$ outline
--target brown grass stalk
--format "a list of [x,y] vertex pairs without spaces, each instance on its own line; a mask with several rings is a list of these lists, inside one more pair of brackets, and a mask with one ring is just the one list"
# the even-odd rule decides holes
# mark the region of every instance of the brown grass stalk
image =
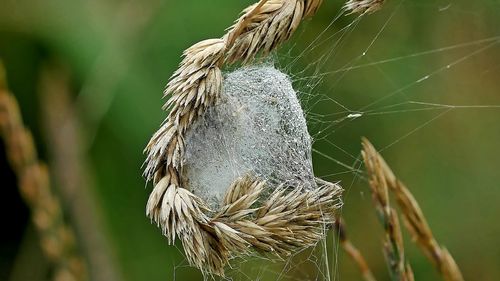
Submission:
[[[185,148],[184,135],[194,121],[216,102],[219,96],[223,79],[221,69],[224,64],[231,64],[240,61],[244,63],[251,61],[258,55],[265,55],[278,47],[292,35],[302,20],[314,14],[323,0],[262,0],[242,11],[242,14],[221,38],[204,40],[187,49],[178,69],[172,76],[165,91],[170,97],[164,108],[170,111],[163,125],[152,137],[146,148],[147,155],[145,173],[147,180],[153,180],[154,186],[146,206],[146,214],[157,223],[171,244],[177,236],[181,239],[189,262],[206,272],[222,275],[224,266],[231,257],[231,252],[243,252],[244,247],[253,246],[258,249],[280,254],[289,252],[289,245],[306,246],[319,237],[315,232],[303,232],[315,223],[311,218],[316,220],[315,226],[333,223],[333,217],[328,213],[338,200],[341,189],[335,185],[328,185],[315,191],[307,192],[298,187],[306,195],[284,192],[274,193],[274,202],[267,201],[273,207],[269,213],[258,211],[263,217],[254,214],[237,219],[220,221],[218,216],[212,218],[204,201],[184,188],[181,176]],[[311,207],[312,215],[303,214],[286,227],[278,223],[283,218],[295,211],[284,206],[277,205],[276,201],[282,204],[289,204],[298,208],[304,204]],[[269,223],[274,232],[282,234],[284,238],[274,235],[257,239],[255,233],[268,234]],[[251,213],[250,206],[238,205],[241,211]],[[287,213],[277,212],[287,208]],[[290,233],[298,237],[288,238]],[[271,224],[272,219],[279,221]],[[289,202],[292,198],[298,202]]]
[[124,280],[116,263],[115,253],[109,238],[106,234],[108,233],[95,192],[94,173],[89,165],[89,161],[85,151],[87,144],[86,130],[82,127],[81,120],[75,104],[72,99],[71,75],[69,70],[62,65],[52,62],[41,67],[39,83],[39,92],[44,129],[49,156],[54,185],[58,187],[61,200],[66,204],[67,213],[79,238],[79,244],[81,251],[87,258],[89,269],[89,278],[94,281],[117,281]]
[[361,273],[364,280],[367,281],[376,281],[376,280],[366,261],[366,260],[362,254],[348,238],[347,236],[345,224],[343,217],[337,217],[335,224],[335,229],[334,233],[338,234],[340,244],[344,251],[348,254],[358,267]]
[[349,0],[345,5],[346,10],[351,11],[351,13],[367,13],[369,14],[377,11],[380,10],[385,1],[386,0]]
[[[231,250],[241,252],[247,246],[244,241],[261,250],[278,253],[289,246],[281,245],[288,241],[301,245],[300,241],[293,239],[274,239],[264,242],[253,239],[251,231],[258,229],[262,233],[260,222],[278,218],[278,214],[267,214],[267,218],[252,217],[251,223],[241,227],[236,223],[241,219],[225,222],[216,221],[218,217],[211,217],[207,205],[198,197],[184,188],[182,173],[185,150],[185,134],[196,119],[218,100],[223,80],[221,67],[238,62],[247,63],[259,56],[265,56],[291,37],[303,20],[315,14],[323,0],[262,0],[246,8],[222,38],[204,40],[188,48],[183,54],[184,58],[170,79],[164,93],[169,99],[164,107],[169,113],[164,123],[151,139],[145,150],[147,156],[144,174],[147,180],[153,181],[154,187],[150,195],[146,208],[146,215],[156,222],[171,244],[178,236],[183,243],[189,262],[210,273],[223,274],[223,265],[229,261]],[[315,207],[336,206],[340,188],[335,185],[327,184],[328,188],[323,188],[313,191],[306,191],[297,186],[305,195],[284,192],[276,193],[275,200],[281,204],[291,204],[297,207],[304,202]],[[345,7],[355,12],[372,12],[382,3],[378,0],[364,1],[349,1]],[[310,222],[300,217],[288,226],[286,231],[281,228],[275,230],[284,235],[294,229],[298,234]],[[315,225],[334,223],[330,213],[321,213],[315,210],[315,219],[321,219]],[[309,240],[321,237],[312,232],[304,245],[309,245]],[[285,207],[269,203],[279,210]],[[287,202],[293,198],[296,202]],[[249,208],[240,208],[249,212]]]
[[390,205],[389,193],[389,189],[387,180],[382,172],[378,158],[372,157],[371,150],[368,150],[366,139],[363,143],[364,149],[362,152],[366,168],[370,177],[369,182],[373,200],[378,217],[384,228],[385,234],[384,244],[383,248],[391,279],[392,280],[412,280],[413,276],[410,266],[406,263],[402,235],[397,213]]
[[[87,274],[85,262],[78,252],[75,236],[71,226],[64,222],[63,211],[59,200],[51,187],[47,166],[38,159],[36,148],[30,131],[24,126],[17,101],[14,96],[7,91],[5,77],[0,77],[0,135],[4,141],[8,159],[17,177],[20,193],[31,210],[31,218],[39,234],[42,250],[55,268],[53,279],[59,281],[87,280]],[[3,69],[0,65],[0,73]]]
[[376,186],[372,188],[378,189],[381,185],[386,191],[388,187],[394,192],[397,203],[400,207],[404,223],[414,241],[438,270],[446,281],[464,281],[460,269],[447,249],[439,245],[434,237],[421,209],[416,200],[405,185],[397,178],[379,153],[375,149],[367,139],[363,139],[363,154],[366,166],[371,178],[370,184]]

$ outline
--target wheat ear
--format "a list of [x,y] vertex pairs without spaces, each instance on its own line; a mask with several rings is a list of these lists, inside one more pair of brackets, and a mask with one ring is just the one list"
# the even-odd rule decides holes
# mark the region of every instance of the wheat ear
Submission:
[[351,13],[372,13],[377,11],[380,10],[385,1],[386,0],[349,0],[345,5],[345,9],[349,11],[351,11]]
[[406,186],[397,178],[381,156],[367,139],[363,139],[363,152],[365,159],[365,164],[369,173],[373,177],[377,176],[382,181],[394,192],[397,203],[402,211],[403,221],[406,227],[412,236],[413,239],[419,247],[447,281],[464,281],[461,271],[451,255],[446,248],[441,247],[435,239],[429,226],[418,203]]
[[[173,243],[176,237],[180,237],[189,262],[208,273],[223,274],[223,267],[231,257],[231,252],[244,252],[245,247],[252,245],[258,249],[278,253],[289,253],[290,245],[307,246],[321,237],[314,231],[305,233],[303,229],[310,229],[311,225],[315,226],[334,223],[333,216],[329,212],[339,204],[340,188],[334,184],[323,184],[324,188],[311,191],[296,186],[296,190],[303,191],[306,195],[282,191],[273,194],[276,201],[267,203],[275,207],[267,213],[261,210],[255,215],[248,209],[240,208],[248,213],[249,219],[240,218],[227,221],[223,215],[209,216],[210,211],[204,201],[185,188],[181,177],[185,151],[185,133],[197,118],[205,113],[217,100],[221,91],[223,81],[221,69],[224,64],[231,64],[239,61],[245,63],[252,60],[258,55],[265,55],[278,47],[292,35],[302,20],[315,14],[323,0],[262,0],[243,11],[241,15],[222,38],[204,40],[187,49],[183,54],[184,58],[170,79],[164,93],[169,99],[163,108],[170,111],[161,128],[153,135],[145,150],[147,156],[144,174],[147,179],[153,181],[154,186],[146,207],[146,214],[161,228],[169,243]],[[274,214],[276,210],[286,209],[286,206],[280,206],[275,202],[288,203],[297,208],[305,204],[317,211],[289,220],[295,224],[272,229],[284,238],[258,238],[251,232],[268,233],[269,222],[273,227],[279,223],[274,221],[285,215]],[[299,203],[289,203],[292,198]],[[310,219],[311,215],[316,220],[315,224]],[[290,214],[295,211],[287,209]],[[242,185],[236,181],[235,185]]]
[[31,216],[34,224],[40,236],[41,244],[43,252],[55,267],[53,280],[87,280],[86,266],[83,259],[77,251],[75,235],[71,227],[64,222],[61,203],[51,188],[48,170],[46,165],[39,161],[31,133],[24,125],[20,113],[19,107],[14,96],[7,91],[5,79],[2,66],[0,64],[0,135],[4,140],[8,159],[17,177],[20,193],[31,210]]
[[[272,0],[268,1],[263,0],[245,10],[242,15],[222,38],[206,40],[196,44],[186,50],[179,68],[172,76],[164,93],[171,96],[165,105],[165,108],[171,110],[165,122],[146,147],[147,156],[145,174],[146,178],[153,181],[155,186],[148,201],[146,213],[160,226],[172,244],[177,234],[181,238],[189,261],[201,269],[208,264],[208,272],[223,274],[222,268],[229,258],[228,251],[209,239],[218,234],[220,239],[240,249],[242,244],[240,239],[226,239],[227,237],[236,238],[234,229],[219,224],[213,229],[205,227],[210,223],[210,218],[205,214],[209,209],[201,199],[182,187],[181,179],[182,163],[184,152],[184,134],[193,121],[215,102],[221,90],[222,79],[221,66],[227,59],[228,63],[240,60],[247,61],[260,52],[264,54],[270,51],[289,37],[297,27],[300,20],[307,16],[312,15],[321,2],[317,0],[303,1]],[[188,237],[194,237],[194,241],[184,241]]]
[[373,200],[378,217],[382,224],[385,231],[384,248],[384,252],[391,278],[391,280],[397,280],[402,281],[413,280],[413,274],[409,265],[405,261],[404,248],[401,230],[397,213],[390,205],[388,182],[380,166],[380,162],[379,158],[374,158],[367,141],[363,139],[363,149],[362,153],[367,171],[370,177],[369,182]]
[[221,68],[223,63],[229,64],[238,61],[246,62],[252,59],[260,52],[264,56],[290,37],[304,18],[313,15],[321,3],[321,0],[264,0],[244,10],[242,15],[222,38],[204,40],[187,49],[183,54],[184,58],[178,69],[171,77],[164,94],[171,96],[163,108],[170,111],[162,127],[154,134],[146,148],[147,154],[145,176],[156,184],[169,173],[169,182],[179,187],[179,178],[184,152],[184,135],[187,129],[197,117],[201,115],[216,101],[221,90],[222,80]]

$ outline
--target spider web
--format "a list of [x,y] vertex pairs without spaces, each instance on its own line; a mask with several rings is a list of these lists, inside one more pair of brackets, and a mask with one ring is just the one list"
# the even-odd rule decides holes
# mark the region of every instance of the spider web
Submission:
[[[500,35],[494,27],[499,24],[491,10],[500,8],[499,1],[482,1],[475,3],[464,1],[420,1],[396,0],[387,2],[379,12],[371,15],[348,15],[343,10],[326,22],[314,21],[307,23],[294,37],[287,50],[281,50],[274,58],[277,66],[292,77],[308,121],[309,131],[314,140],[313,155],[315,163],[316,176],[334,182],[341,181],[346,202],[350,202],[351,197],[362,197],[367,185],[362,165],[359,142],[361,136],[367,136],[372,139],[381,152],[404,153],[412,143],[439,122],[447,122],[452,114],[472,114],[478,123],[492,114],[500,114],[500,98],[492,80],[500,75]],[[327,239],[318,243],[317,247],[304,250],[282,260],[272,257],[263,257],[257,254],[238,258],[232,262],[225,278],[215,278],[222,280],[346,280],[340,262],[345,263],[336,236],[328,230]],[[326,2],[318,17],[339,9]],[[418,20],[410,14],[419,14],[419,19],[430,19],[435,23],[420,26]],[[313,24],[326,26],[318,33],[312,34]],[[183,271],[187,264],[176,265],[176,275]],[[361,279],[360,273],[351,275],[357,280]],[[370,239],[380,241],[380,236],[375,236]],[[363,204],[372,204],[367,197]],[[457,30],[448,30],[449,26],[455,26]],[[350,205],[346,204],[344,209],[350,209]],[[377,258],[383,260],[381,253]]]

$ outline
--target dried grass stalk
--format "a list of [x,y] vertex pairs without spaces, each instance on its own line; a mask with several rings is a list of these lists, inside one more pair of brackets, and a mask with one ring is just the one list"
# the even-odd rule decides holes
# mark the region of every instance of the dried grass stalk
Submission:
[[[87,280],[86,266],[83,259],[79,254],[77,250],[75,236],[71,227],[64,222],[62,209],[60,201],[51,189],[48,170],[45,164],[39,161],[31,133],[23,124],[18,104],[14,96],[7,91],[4,77],[0,77],[0,135],[4,140],[8,159],[17,177],[21,195],[30,208],[33,222],[40,236],[42,250],[55,267],[53,279],[59,281]],[[4,71],[0,64],[0,72]]]
[[346,10],[351,11],[351,13],[367,13],[369,14],[377,11],[380,10],[385,1],[386,0],[349,0],[345,5]]
[[404,184],[396,178],[392,171],[381,156],[367,139],[363,139],[363,155],[366,167],[371,177],[370,183],[373,189],[378,190],[382,187],[385,194],[389,187],[394,193],[398,204],[401,210],[404,224],[412,236],[413,240],[436,267],[446,281],[464,281],[459,268],[450,253],[444,248],[437,243],[427,222],[416,200]]
[[339,238],[340,244],[344,250],[352,259],[356,264],[361,272],[362,276],[365,281],[376,281],[376,280],[366,261],[364,257],[361,253],[348,238],[346,233],[344,220],[340,217],[338,217],[335,222],[335,229],[337,234]]
[[[211,217],[205,216],[202,221],[185,216],[186,221],[177,221],[175,225],[169,226],[185,230],[186,234],[179,235],[189,262],[205,272],[213,274],[223,275],[226,263],[235,256],[247,253],[254,250],[276,254],[283,257],[290,255],[293,250],[313,246],[324,234],[324,229],[334,222],[334,211],[341,206],[340,195],[341,189],[335,184],[323,184],[317,189],[313,191],[306,191],[300,188],[296,188],[291,191],[284,186],[279,187],[270,193],[265,182],[249,176],[245,176],[235,181],[228,189],[225,195],[223,205],[218,212]],[[187,213],[192,206],[179,206],[183,213]],[[260,203],[263,194],[268,194],[267,199]]]
[[67,202],[65,213],[72,223],[73,228],[79,237],[79,246],[82,253],[86,256],[88,267],[92,269],[89,273],[89,279],[96,281],[114,281],[123,280],[115,262],[116,258],[109,242],[108,233],[100,215],[101,211],[97,203],[96,196],[93,192],[94,188],[92,172],[87,165],[88,161],[84,152],[84,148],[88,147],[82,126],[74,104],[72,102],[70,73],[65,67],[52,63],[43,66],[40,70],[39,94],[45,130],[46,140],[48,144],[48,158],[52,159],[50,163],[52,180],[59,187],[57,191],[62,202]]
[[370,176],[369,182],[373,200],[377,213],[379,219],[384,227],[385,233],[384,247],[383,248],[389,271],[392,280],[412,280],[412,274],[410,266],[405,261],[404,248],[402,236],[397,213],[390,205],[388,183],[382,171],[378,158],[372,157],[371,150],[367,150],[367,141],[363,140],[364,149],[362,153],[366,168]]
[[[297,28],[301,20],[315,13],[322,1],[318,0],[264,0],[245,9],[240,17],[222,38],[204,40],[187,49],[183,54],[184,58],[178,69],[172,76],[164,93],[171,96],[163,108],[170,111],[165,122],[152,138],[146,148],[147,154],[145,176],[156,184],[169,173],[169,182],[179,186],[179,178],[184,152],[184,135],[187,129],[197,117],[204,113],[207,107],[211,106],[216,100],[221,90],[222,78],[221,67],[224,62],[229,64],[238,61],[248,62],[260,53],[264,56],[290,37]],[[151,208],[150,212],[159,212]]]
[[[337,185],[326,184],[318,190],[306,191],[298,188],[293,192],[285,192],[285,187],[273,194],[273,201],[266,201],[272,208],[261,208],[255,215],[250,207],[253,200],[241,199],[225,206],[232,211],[238,210],[237,215],[217,214],[213,219],[204,201],[183,187],[181,176],[185,150],[184,136],[191,124],[211,106],[215,103],[221,91],[222,79],[221,67],[224,63],[229,64],[239,61],[249,62],[259,54],[266,55],[277,47],[292,35],[302,20],[314,14],[323,0],[261,0],[260,2],[245,9],[240,17],[222,38],[204,40],[187,49],[178,69],[171,77],[164,94],[171,96],[163,108],[171,111],[162,126],[152,137],[145,150],[147,154],[145,176],[155,184],[147,204],[146,214],[157,223],[171,244],[178,236],[182,242],[190,263],[207,272],[223,275],[223,267],[229,259],[231,251],[243,251],[249,244],[261,250],[285,254],[289,252],[292,246],[303,246],[310,245],[319,238],[316,226],[334,221],[329,212],[337,205],[340,189]],[[246,184],[236,182],[229,190],[236,188],[248,188],[247,192],[259,193],[257,189],[251,188]],[[242,198],[254,198],[250,194],[236,193]],[[300,216],[288,217],[295,212]],[[286,217],[290,223],[285,227]],[[290,204],[293,208],[283,205],[278,204]],[[312,212],[306,214],[304,210]]]

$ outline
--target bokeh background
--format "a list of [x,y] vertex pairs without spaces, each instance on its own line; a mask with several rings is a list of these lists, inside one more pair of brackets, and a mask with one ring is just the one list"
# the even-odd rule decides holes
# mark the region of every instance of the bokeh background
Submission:
[[[302,26],[289,43],[272,56],[275,63],[292,77],[301,98],[315,143],[314,164],[316,174],[330,181],[340,181],[345,188],[345,204],[342,212],[347,221],[348,235],[364,254],[379,280],[389,280],[381,249],[382,229],[376,218],[369,192],[359,161],[361,135],[369,138],[415,195],[427,217],[437,239],[451,251],[467,280],[500,280],[500,84],[500,1],[388,0],[382,11],[360,18],[356,15],[338,15],[343,1],[325,1],[318,14]],[[90,265],[90,276],[96,280],[203,280],[202,274],[186,265],[179,246],[168,246],[157,227],[145,217],[145,205],[150,189],[141,175],[143,148],[166,114],[161,109],[163,87],[179,62],[182,51],[197,41],[221,36],[242,9],[253,1],[89,0],[0,0],[0,58],[5,66],[9,87],[19,101],[25,123],[32,130],[41,159],[49,164],[53,186],[62,199],[67,220],[75,227],[78,241],[94,241],[79,244]],[[21,199],[14,174],[10,169],[2,146],[0,150],[1,185],[0,280],[51,280],[51,266],[40,249],[37,234],[30,220],[30,210]],[[324,250],[320,247],[285,262],[260,261],[255,258],[235,262],[228,275],[236,280],[320,280],[325,273]],[[354,265],[336,245],[334,236],[329,234],[327,246],[332,280],[361,280]],[[404,233],[408,259],[414,270],[416,280],[439,280],[439,275]]]

